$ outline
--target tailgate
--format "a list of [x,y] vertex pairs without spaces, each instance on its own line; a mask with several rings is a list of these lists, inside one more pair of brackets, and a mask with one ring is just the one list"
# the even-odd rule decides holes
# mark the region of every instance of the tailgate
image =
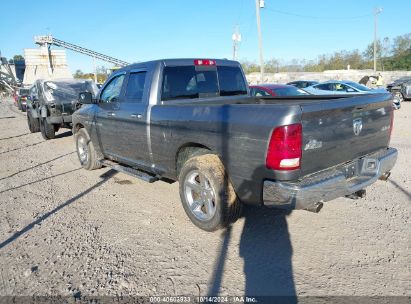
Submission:
[[302,112],[303,139],[302,152],[302,175],[313,173],[336,165],[344,163],[373,152],[387,147],[389,143],[391,115],[392,110],[392,98],[390,94],[374,94],[368,95],[351,97],[334,100],[326,100],[314,103],[305,104],[301,104]]

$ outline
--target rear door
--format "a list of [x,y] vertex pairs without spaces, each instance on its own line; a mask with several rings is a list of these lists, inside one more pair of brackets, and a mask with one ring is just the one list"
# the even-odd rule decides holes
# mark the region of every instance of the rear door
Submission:
[[354,159],[387,147],[389,143],[390,126],[392,110],[390,94],[374,94],[372,95],[359,95],[352,97],[330,100],[326,100],[313,103],[302,104],[303,147],[302,168],[303,174],[307,174],[325,169]]

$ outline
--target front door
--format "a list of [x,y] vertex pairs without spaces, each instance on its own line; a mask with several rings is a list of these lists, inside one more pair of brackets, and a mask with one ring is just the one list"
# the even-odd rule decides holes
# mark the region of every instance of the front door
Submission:
[[99,143],[104,154],[116,158],[121,137],[121,130],[117,127],[118,113],[122,96],[122,88],[125,77],[125,73],[114,76],[107,84],[101,92],[98,99],[99,99],[96,115],[96,122],[100,143]]
[[118,153],[127,163],[134,163],[141,166],[150,168],[151,164],[149,155],[147,131],[147,113],[149,88],[146,85],[146,76],[147,72],[143,69],[138,70],[133,70],[128,74],[125,86],[124,95],[121,101],[117,119],[117,126],[121,131],[121,139],[118,146]]

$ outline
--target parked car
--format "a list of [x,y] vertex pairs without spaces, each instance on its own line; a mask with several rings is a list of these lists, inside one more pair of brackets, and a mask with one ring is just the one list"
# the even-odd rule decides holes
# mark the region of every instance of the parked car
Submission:
[[397,96],[400,102],[401,102],[407,99],[411,99],[411,77],[403,77],[389,84],[388,83],[387,90],[390,92],[395,96]]
[[[305,88],[306,91],[312,94],[317,95],[332,95],[355,94],[379,94],[389,92],[385,89],[381,88],[372,89],[365,86],[361,84],[351,81],[328,81],[309,87]],[[399,98],[392,96],[392,105],[394,109],[399,109],[401,106],[401,101]]]
[[179,190],[183,208],[192,222],[203,230],[212,231],[228,225],[240,216],[242,204],[262,205],[319,212],[324,202],[346,195],[363,197],[365,188],[381,178],[386,180],[397,159],[397,150],[389,147],[393,118],[390,93],[359,96],[322,96],[302,95],[297,98],[259,97],[249,96],[246,79],[239,63],[231,60],[197,59],[170,59],[133,64],[112,73],[95,98],[88,92],[81,93],[79,99],[83,106],[73,114],[73,130],[79,161],[83,168],[91,170],[106,166],[150,182],[161,179],[170,182],[179,181]]
[[384,89],[372,89],[365,86],[361,84],[351,81],[346,81],[332,80],[321,83],[305,88],[306,91],[316,95],[321,95],[344,94],[362,94],[383,93],[388,92]]
[[267,84],[262,85],[250,86],[250,95],[253,96],[293,96],[308,95],[308,93],[303,90],[291,85],[268,84]]
[[18,94],[17,101],[17,105],[18,109],[26,113],[27,101],[29,97],[29,92],[30,92],[29,88],[20,88]]
[[72,128],[72,114],[77,108],[78,94],[85,91],[96,95],[98,90],[93,81],[89,80],[77,80],[70,79],[66,80],[36,80],[30,90],[30,99],[27,105],[27,114],[28,126],[31,132],[41,132],[43,138],[47,140],[55,137],[55,133],[61,128]]
[[312,86],[319,83],[318,81],[307,80],[299,80],[297,81],[293,81],[286,84],[288,85],[292,85],[298,88],[302,88],[301,89],[311,86]]

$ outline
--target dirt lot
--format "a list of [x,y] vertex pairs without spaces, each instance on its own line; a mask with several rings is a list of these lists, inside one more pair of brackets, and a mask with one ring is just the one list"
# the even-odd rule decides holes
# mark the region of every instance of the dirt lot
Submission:
[[71,132],[60,131],[58,138],[45,142],[39,133],[29,134],[25,116],[8,100],[1,100],[0,107],[0,295],[211,295],[317,295],[411,295],[411,227],[410,223],[411,195],[411,102],[407,103],[396,113],[392,145],[399,149],[399,158],[390,181],[378,183],[368,188],[367,198],[356,201],[342,198],[326,203],[319,215],[299,210],[291,213],[267,209],[246,208],[243,216],[231,229],[214,233],[203,232],[190,223],[179,201],[178,185],[161,182],[150,184],[107,169],[102,169],[90,172],[80,169]]

